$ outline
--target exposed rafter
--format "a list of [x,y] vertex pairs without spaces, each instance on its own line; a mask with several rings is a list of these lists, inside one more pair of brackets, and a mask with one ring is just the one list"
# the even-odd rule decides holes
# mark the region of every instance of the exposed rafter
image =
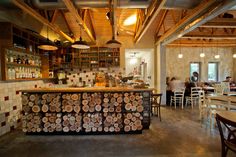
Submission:
[[164,20],[168,12],[168,10],[164,10],[162,13],[162,15],[157,27],[156,31],[155,32],[156,35],[158,35],[160,30],[161,26],[164,25]]
[[67,20],[63,11],[61,10],[60,9],[60,14],[61,14],[64,20],[68,30],[69,30],[69,32],[74,34],[70,27],[70,26]]
[[214,35],[185,35],[180,38],[184,38],[191,39],[189,38],[194,39],[236,39],[236,35],[234,34],[230,34],[220,35],[216,35],[212,34]]
[[96,43],[96,39],[91,32],[86,24],[82,19],[78,13],[77,10],[72,2],[73,1],[67,0],[63,0],[63,1],[65,4],[67,8],[70,12],[75,18],[78,24],[78,25],[82,26],[83,30],[84,29],[91,41],[91,42]]
[[71,42],[74,42],[74,40],[63,32],[57,25],[50,23],[47,19],[43,17],[37,12],[30,7],[26,4],[23,2],[19,0],[12,0],[13,3],[18,7],[22,9],[22,10],[30,15],[45,25],[47,25],[51,29],[57,33]]
[[234,18],[218,18],[214,19],[210,21],[209,21],[206,23],[198,27],[203,27],[210,28],[208,27],[213,28],[211,27],[218,28],[236,28],[236,19]]
[[55,23],[56,19],[58,16],[58,10],[56,9],[53,14],[51,18],[51,21],[50,21],[53,25]]
[[195,8],[192,12],[192,13],[181,20],[171,29],[167,32],[155,42],[157,43],[161,42],[165,45],[175,40],[179,37],[180,34],[183,35],[193,30],[204,23],[214,18],[220,14],[226,11],[236,4],[236,1],[232,0],[209,0],[209,1],[202,3]]
[[156,1],[155,5],[154,3],[154,8],[152,9],[151,10],[147,16],[146,16],[144,21],[139,29],[136,33],[134,38],[134,42],[136,43],[139,42],[142,37],[149,28],[152,23],[155,19],[163,7],[167,0],[164,0],[160,1]]

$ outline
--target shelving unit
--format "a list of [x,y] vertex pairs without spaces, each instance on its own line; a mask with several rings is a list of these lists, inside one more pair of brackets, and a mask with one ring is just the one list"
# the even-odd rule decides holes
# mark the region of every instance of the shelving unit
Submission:
[[[42,78],[49,78],[49,72],[48,57],[42,55],[43,51],[37,48],[40,43],[46,40],[46,39],[32,31],[26,30],[19,27],[11,23],[7,22],[1,22],[0,25],[0,32],[1,30],[0,39],[1,61],[1,77],[3,81],[14,80],[32,80]],[[31,63],[24,63],[18,62],[8,58],[11,56],[16,58],[19,56],[21,59],[30,60],[33,62]],[[17,71],[22,71],[23,74],[19,76],[15,75]]]
[[105,47],[91,47],[90,49],[82,50],[75,49],[71,48],[66,48],[59,50],[54,54],[54,53],[51,54],[49,59],[50,63],[51,70],[56,70],[61,68],[65,69],[72,68],[89,68],[110,67],[119,67],[120,65],[120,50],[118,49],[113,49]]

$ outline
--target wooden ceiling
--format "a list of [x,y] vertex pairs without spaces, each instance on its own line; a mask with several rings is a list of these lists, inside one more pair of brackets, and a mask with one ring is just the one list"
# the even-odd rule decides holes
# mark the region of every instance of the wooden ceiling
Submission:
[[[217,46],[224,42],[224,46],[236,46],[236,11],[230,9],[236,5],[236,0],[201,0],[197,1],[189,0],[177,0],[173,1],[169,0],[150,0],[148,8],[132,8],[132,6],[121,8],[116,3],[115,7],[116,33],[118,36],[133,36],[134,42],[138,43],[143,36],[148,32],[152,32],[147,35],[155,35],[155,43],[162,43],[166,45],[173,46],[181,45],[188,46],[190,45],[195,46]],[[107,12],[109,11],[112,4],[110,0],[106,0],[111,4],[105,8],[79,8],[70,0],[60,0],[65,4],[65,8],[48,9],[37,8],[27,1],[17,0],[13,0],[14,4],[49,27],[65,39],[70,41],[77,40],[81,35],[84,40],[95,44],[97,39],[104,36],[108,37],[112,37],[112,29],[110,21],[106,17]],[[126,26],[123,23],[127,18],[135,14],[137,15],[137,21],[134,25]],[[227,12],[229,16],[223,16]],[[113,0],[118,2],[118,0]]]

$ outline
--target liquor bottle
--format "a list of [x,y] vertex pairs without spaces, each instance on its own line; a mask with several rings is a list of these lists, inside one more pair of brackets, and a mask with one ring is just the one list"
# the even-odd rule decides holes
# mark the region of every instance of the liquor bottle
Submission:
[[25,64],[29,65],[27,64],[29,64],[29,60],[27,55],[25,55]]
[[20,68],[16,67],[15,72],[15,78],[18,79],[19,77],[19,69]]
[[12,78],[12,72],[10,67],[8,67],[8,79],[11,80]]
[[12,67],[12,69],[11,76],[12,74],[11,78],[14,79],[15,79],[16,72],[14,67]]
[[21,62],[22,64],[21,59],[19,54],[17,57],[17,64],[21,64]]

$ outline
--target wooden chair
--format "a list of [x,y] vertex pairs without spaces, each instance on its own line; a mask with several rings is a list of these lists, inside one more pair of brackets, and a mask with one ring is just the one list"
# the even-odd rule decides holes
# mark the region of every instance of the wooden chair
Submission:
[[185,106],[187,106],[188,102],[189,104],[190,102],[192,109],[194,104],[195,106],[198,102],[199,104],[199,91],[203,90],[202,89],[201,87],[192,87],[191,90],[191,95],[190,96],[186,96]]
[[161,110],[160,112],[161,101],[162,93],[158,94],[152,94],[152,99],[151,103],[152,101],[151,108],[152,115],[156,115],[159,116],[160,122],[161,120]]
[[234,152],[236,153],[236,123],[224,118],[217,114],[216,115],[216,119],[218,127],[220,133],[221,141],[221,145],[222,149],[221,154],[222,157],[226,157],[229,149]]
[[180,106],[180,103],[183,110],[184,100],[184,95],[185,89],[181,89],[183,90],[174,91],[174,96],[171,96],[171,100],[170,105],[171,107],[174,102],[175,107],[176,109],[176,106],[177,102]]

